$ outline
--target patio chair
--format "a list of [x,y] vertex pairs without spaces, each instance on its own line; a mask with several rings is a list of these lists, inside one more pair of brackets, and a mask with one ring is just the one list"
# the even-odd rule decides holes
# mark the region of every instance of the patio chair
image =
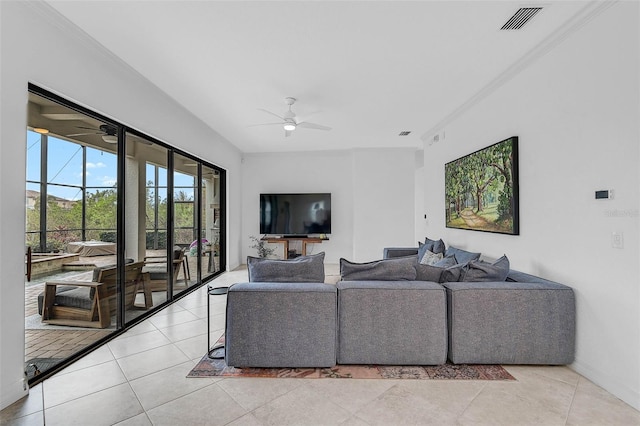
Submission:
[[[145,256],[144,263],[143,273],[144,272],[149,274],[149,288],[153,291],[166,291],[168,282],[168,266],[166,256]],[[180,287],[188,288],[187,268],[184,266],[186,261],[184,249],[176,245],[173,250],[173,278],[174,288],[178,286],[178,278],[181,268],[182,270],[184,285]]]
[[[50,324],[96,328],[106,328],[110,326],[112,317],[116,311],[116,287],[118,273],[115,266],[94,269],[93,281],[87,282],[69,280],[65,281],[46,281],[43,298],[42,317],[42,322]],[[125,309],[139,308],[146,309],[152,306],[151,292],[148,285],[149,274],[143,273],[144,262],[136,262],[125,265],[125,280],[124,285]],[[144,292],[144,306],[135,305],[135,299],[138,292]]]

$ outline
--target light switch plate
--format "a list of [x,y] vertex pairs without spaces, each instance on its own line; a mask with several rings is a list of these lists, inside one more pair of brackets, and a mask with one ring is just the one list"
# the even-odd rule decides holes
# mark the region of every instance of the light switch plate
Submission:
[[623,232],[612,232],[612,247],[621,249],[624,248]]

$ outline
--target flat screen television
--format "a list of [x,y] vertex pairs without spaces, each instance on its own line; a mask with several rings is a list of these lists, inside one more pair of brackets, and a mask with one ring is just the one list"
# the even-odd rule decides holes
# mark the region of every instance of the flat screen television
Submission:
[[272,193],[270,194],[260,194],[260,233],[287,236],[298,236],[302,237],[312,234],[331,234],[331,193]]

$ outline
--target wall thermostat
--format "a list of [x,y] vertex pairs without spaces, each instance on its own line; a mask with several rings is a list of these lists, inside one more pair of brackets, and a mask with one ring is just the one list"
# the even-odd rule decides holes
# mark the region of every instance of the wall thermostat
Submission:
[[598,190],[596,191],[595,192],[595,199],[612,199],[614,194],[614,191],[612,190]]

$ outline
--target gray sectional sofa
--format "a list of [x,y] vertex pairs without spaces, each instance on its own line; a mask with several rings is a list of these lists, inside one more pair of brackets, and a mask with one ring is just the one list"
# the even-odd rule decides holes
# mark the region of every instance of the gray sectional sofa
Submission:
[[[435,365],[449,361],[455,364],[528,364],[561,365],[573,362],[575,347],[575,298],[571,287],[508,269],[502,281],[458,281],[465,276],[476,278],[478,269],[491,279],[495,275],[494,264],[478,261],[479,253],[464,264],[443,268],[426,267],[417,262],[417,248],[387,248],[383,260],[358,265],[341,259],[341,281],[336,285],[324,283],[323,253],[290,260],[248,259],[250,283],[238,283],[229,288],[227,303],[225,360],[230,367],[329,367],[336,364]],[[468,252],[461,251],[459,257],[464,258]]]

